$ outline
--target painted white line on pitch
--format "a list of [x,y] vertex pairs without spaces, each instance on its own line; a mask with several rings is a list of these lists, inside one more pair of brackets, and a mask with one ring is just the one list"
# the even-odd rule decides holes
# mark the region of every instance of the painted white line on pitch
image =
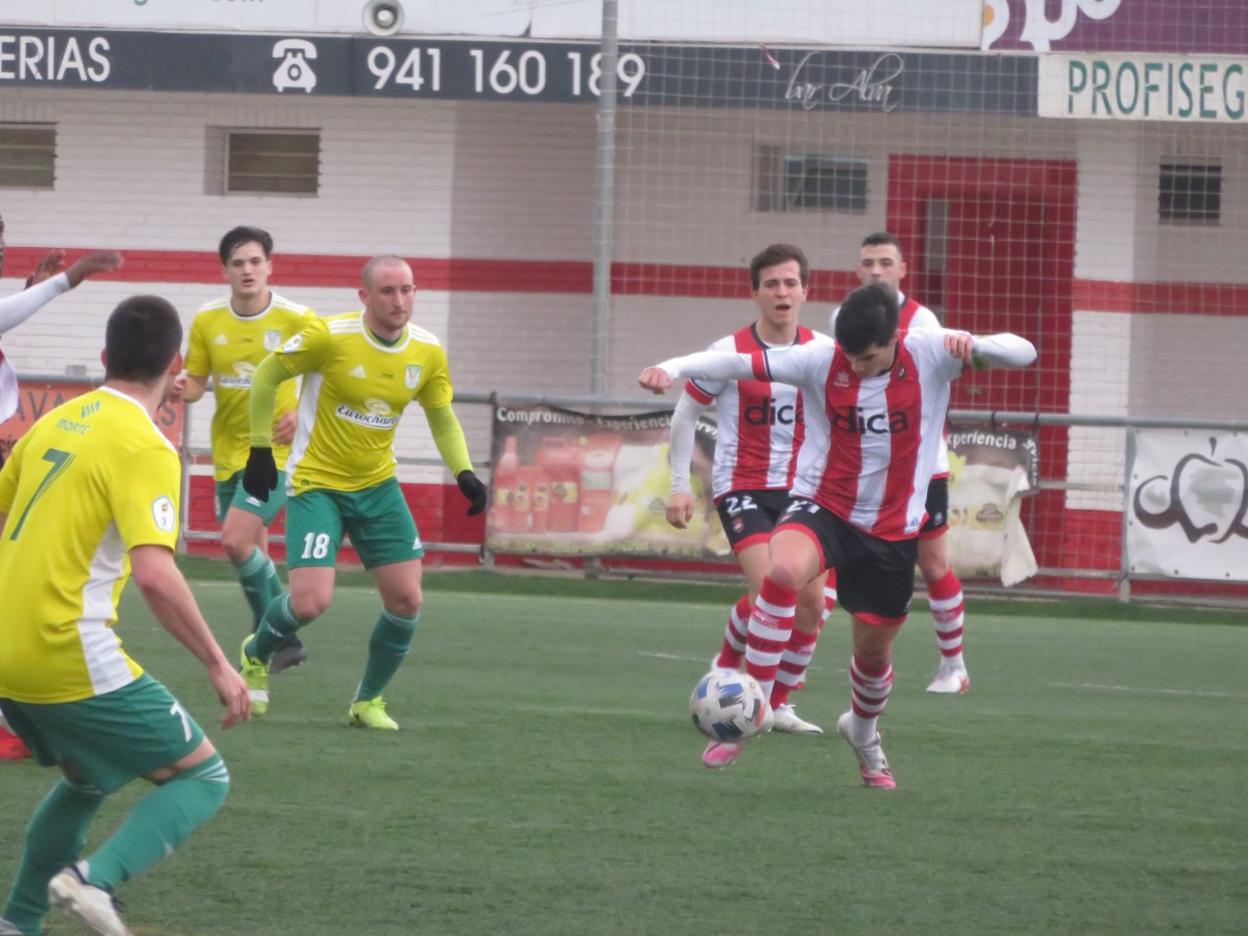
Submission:
[[1141,694],[1240,699],[1248,698],[1248,695],[1217,691],[1207,691],[1180,689],[1148,688],[1141,688],[1116,685],[1084,683],[1076,684],[1060,682],[1053,682],[1048,685],[1057,687],[1101,691],[1111,691]]

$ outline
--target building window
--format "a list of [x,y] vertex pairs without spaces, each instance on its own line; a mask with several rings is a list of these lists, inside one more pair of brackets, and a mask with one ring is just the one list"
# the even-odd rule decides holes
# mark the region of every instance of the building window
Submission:
[[317,195],[319,188],[319,151],[320,135],[318,130],[245,130],[209,127],[207,154],[206,192],[210,194],[264,194]]
[[9,187],[52,189],[55,181],[56,127],[50,124],[0,124],[0,186]]
[[1219,225],[1221,213],[1222,167],[1218,164],[1162,163],[1160,167],[1158,205],[1160,221],[1210,225]]
[[865,159],[837,155],[786,152],[776,147],[759,147],[756,159],[754,208],[760,211],[864,212],[867,207],[868,163]]

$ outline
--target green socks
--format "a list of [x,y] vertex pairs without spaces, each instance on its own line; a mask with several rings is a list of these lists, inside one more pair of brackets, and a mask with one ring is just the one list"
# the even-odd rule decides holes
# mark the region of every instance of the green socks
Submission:
[[87,881],[94,886],[110,889],[136,876],[161,859],[171,854],[184,842],[194,829],[214,816],[224,801],[229,789],[229,774],[219,754],[215,754],[206,761],[173,777],[136,804],[124,822],[107,842],[79,867]]
[[24,932],[40,933],[43,919],[49,910],[47,893],[49,880],[64,867],[77,861],[85,842],[87,830],[105,796],[94,787],[74,784],[62,778],[37,808],[28,825],[25,846],[16,878],[2,917]]
[[289,594],[283,594],[269,605],[247,647],[247,655],[263,662],[268,663],[276,649],[281,646],[308,622],[301,620],[294,615]]
[[253,630],[258,627],[266,611],[276,597],[280,596],[284,590],[272,559],[257,547],[248,559],[241,564],[235,566],[244,594],[252,610],[254,621]]
[[383,609],[370,638],[368,658],[363,678],[356,692],[355,701],[367,700],[379,697],[398,669],[409,650],[420,615],[409,618],[400,616]]

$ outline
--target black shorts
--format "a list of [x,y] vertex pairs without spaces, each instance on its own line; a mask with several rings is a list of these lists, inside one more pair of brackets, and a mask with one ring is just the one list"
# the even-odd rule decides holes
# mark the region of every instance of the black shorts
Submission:
[[925,507],[927,518],[920,530],[919,535],[921,539],[935,538],[944,534],[947,526],[947,519],[949,499],[948,494],[948,477],[930,478]]
[[810,500],[794,499],[776,525],[776,529],[796,529],[810,536],[822,554],[825,566],[836,569],[838,601],[846,611],[870,624],[901,624],[906,618],[914,587],[914,567],[917,560],[917,539],[890,541],[871,535]]
[[715,503],[725,532],[734,553],[769,539],[772,530],[790,502],[790,496],[788,490],[753,490],[730,492],[717,498]]

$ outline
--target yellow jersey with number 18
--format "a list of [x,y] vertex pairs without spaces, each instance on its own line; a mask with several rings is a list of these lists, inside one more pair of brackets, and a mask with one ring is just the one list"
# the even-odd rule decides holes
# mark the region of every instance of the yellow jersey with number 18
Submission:
[[379,341],[366,327],[360,311],[316,320],[274,353],[292,375],[304,374],[299,406],[299,423],[287,468],[287,491],[293,495],[312,489],[354,491],[377,485],[395,475],[397,461],[392,448],[397,426],[407,404],[416,399],[425,410],[449,406],[454,396],[445,352],[434,335],[411,323],[392,346]]
[[115,631],[118,601],[130,573],[129,550],[141,545],[176,547],[181,468],[177,453],[138,401],[107,386],[67,401],[41,418],[19,441],[0,475],[0,513],[7,514],[0,543],[0,697],[31,703],[74,702],[121,688],[142,675],[143,669],[126,654]]
[[[317,317],[311,309],[291,302],[274,293],[264,311],[252,316],[239,316],[232,310],[229,298],[206,304],[197,312],[190,329],[186,367],[187,373],[200,378],[212,377],[216,405],[211,428],[211,440],[215,481],[225,481],[244,468],[249,454],[249,397],[254,370],[263,359]],[[294,382],[279,387],[274,417],[280,417],[297,406]],[[289,445],[274,445],[274,459],[280,469],[284,465],[289,451]]]

